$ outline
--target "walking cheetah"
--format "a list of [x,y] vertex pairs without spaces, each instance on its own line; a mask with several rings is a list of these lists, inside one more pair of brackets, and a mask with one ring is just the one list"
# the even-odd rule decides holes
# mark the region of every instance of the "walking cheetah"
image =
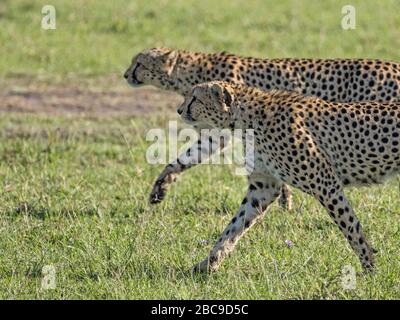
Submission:
[[363,233],[361,225],[343,191],[344,187],[350,185],[380,183],[387,177],[400,172],[400,102],[391,102],[331,103],[316,97],[306,97],[294,92],[278,91],[265,92],[255,88],[215,81],[195,86],[178,110],[184,121],[190,124],[203,123],[217,128],[244,129],[254,129],[254,169],[248,177],[248,191],[238,211],[224,231],[207,258],[195,267],[196,271],[215,271],[226,256],[234,247],[239,238],[260,218],[271,203],[278,197],[281,186],[285,183],[313,196],[323,205],[349,242],[365,269],[373,269],[374,261],[373,252]]
[[[242,57],[225,53],[200,53],[162,48],[147,49],[134,57],[130,66],[124,75],[130,85],[137,86],[145,84],[168,90],[174,91],[182,95],[189,93],[192,86],[208,81],[219,80],[256,87],[264,90],[275,89],[290,90],[309,96],[316,96],[328,101],[337,102],[380,101],[399,101],[400,91],[400,64],[378,60],[338,59],[262,59],[247,57]],[[156,180],[150,196],[150,203],[157,203],[163,200],[170,184],[176,179],[179,174],[206,159],[210,154],[225,146],[227,142],[214,137],[204,137],[204,141],[197,141],[174,161],[168,164]],[[291,196],[290,189],[284,185],[280,199],[282,207],[291,208]]]

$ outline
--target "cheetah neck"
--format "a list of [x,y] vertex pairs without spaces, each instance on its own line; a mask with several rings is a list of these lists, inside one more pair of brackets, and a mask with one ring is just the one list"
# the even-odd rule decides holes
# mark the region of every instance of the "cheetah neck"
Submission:
[[178,51],[179,56],[175,67],[171,75],[171,80],[169,83],[170,87],[165,89],[174,91],[182,95],[187,95],[191,90],[193,86],[202,83],[206,81],[206,77],[205,74],[208,62],[210,59],[210,54],[202,53],[197,53],[185,51]]
[[282,108],[288,108],[293,103],[298,102],[301,100],[308,99],[296,93],[288,91],[280,90],[262,91],[256,88],[248,87],[237,85],[235,92],[235,100],[230,110],[229,127],[232,129],[254,129],[261,126],[261,127],[277,112],[279,113]]
[[268,107],[268,101],[264,98],[269,96],[267,92],[262,92],[256,88],[241,86],[243,85],[232,85],[235,89],[234,101],[230,108],[228,125],[230,129],[253,129],[253,120],[256,120],[255,114],[261,112],[261,110]]

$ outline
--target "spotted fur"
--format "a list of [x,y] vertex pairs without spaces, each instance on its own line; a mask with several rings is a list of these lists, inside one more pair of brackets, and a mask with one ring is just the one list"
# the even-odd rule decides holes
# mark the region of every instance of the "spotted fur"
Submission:
[[[363,59],[263,59],[248,57],[242,57],[226,53],[199,53],[163,48],[146,49],[134,57],[130,66],[124,76],[130,84],[134,86],[146,84],[173,91],[183,95],[188,94],[193,85],[214,80],[222,80],[230,82],[259,88],[263,90],[278,89],[295,91],[307,96],[316,96],[328,101],[337,102],[378,101],[399,101],[400,91],[400,64],[386,61]],[[202,149],[209,153],[218,151],[219,139],[206,137],[204,141],[197,141],[176,160],[167,165],[156,181],[150,196],[151,203],[157,203],[163,200],[169,186],[177,177],[180,173],[196,165],[202,160],[207,158],[208,154],[190,159],[187,155],[201,154],[196,150],[210,142],[210,147]],[[291,196],[290,189],[284,185],[281,200],[282,206],[291,208]]]
[[248,191],[237,213],[222,234],[207,258],[195,267],[199,271],[215,271],[224,258],[234,247],[238,239],[260,218],[271,203],[278,197],[281,186],[285,183],[315,197],[325,208],[333,220],[338,226],[359,258],[364,269],[371,269],[374,264],[373,252],[362,230],[361,225],[343,191],[344,187],[349,185],[381,183],[388,177],[400,172],[400,102],[383,102],[333,103],[314,97],[306,97],[294,92],[278,91],[266,92],[253,88],[216,81],[195,86],[178,110],[182,118],[190,124],[202,123],[218,128],[254,130],[254,170],[248,177]]

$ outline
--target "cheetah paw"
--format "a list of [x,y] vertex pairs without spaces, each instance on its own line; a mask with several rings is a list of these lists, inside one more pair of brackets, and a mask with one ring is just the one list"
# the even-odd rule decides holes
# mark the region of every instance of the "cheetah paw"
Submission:
[[150,195],[150,202],[151,204],[155,204],[159,203],[164,199],[166,194],[166,190],[163,186],[163,182],[161,181],[157,181],[154,185],[152,191]]
[[211,271],[208,259],[206,259],[201,262],[194,265],[193,270],[192,268],[193,273],[209,273]]
[[204,273],[209,273],[217,271],[218,267],[218,265],[217,263],[213,263],[213,260],[210,264],[210,260],[208,258],[197,264],[192,268],[192,272],[195,273],[201,273],[206,274]]

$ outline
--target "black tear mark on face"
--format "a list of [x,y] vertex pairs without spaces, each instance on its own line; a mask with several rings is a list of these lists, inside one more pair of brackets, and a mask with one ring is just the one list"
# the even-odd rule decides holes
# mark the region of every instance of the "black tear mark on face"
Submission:
[[224,95],[224,101],[226,105],[230,107],[233,101],[231,96],[229,92],[225,87],[223,91]]
[[132,73],[132,79],[134,82],[134,83],[139,85],[140,84],[144,84],[138,80],[135,74],[137,69],[138,68],[140,64],[138,63],[136,63],[136,65],[133,70]]
[[194,102],[196,99],[197,98],[193,96],[192,99],[188,105],[187,110],[187,117],[190,121],[194,121],[196,120],[192,117],[191,110],[191,106]]

